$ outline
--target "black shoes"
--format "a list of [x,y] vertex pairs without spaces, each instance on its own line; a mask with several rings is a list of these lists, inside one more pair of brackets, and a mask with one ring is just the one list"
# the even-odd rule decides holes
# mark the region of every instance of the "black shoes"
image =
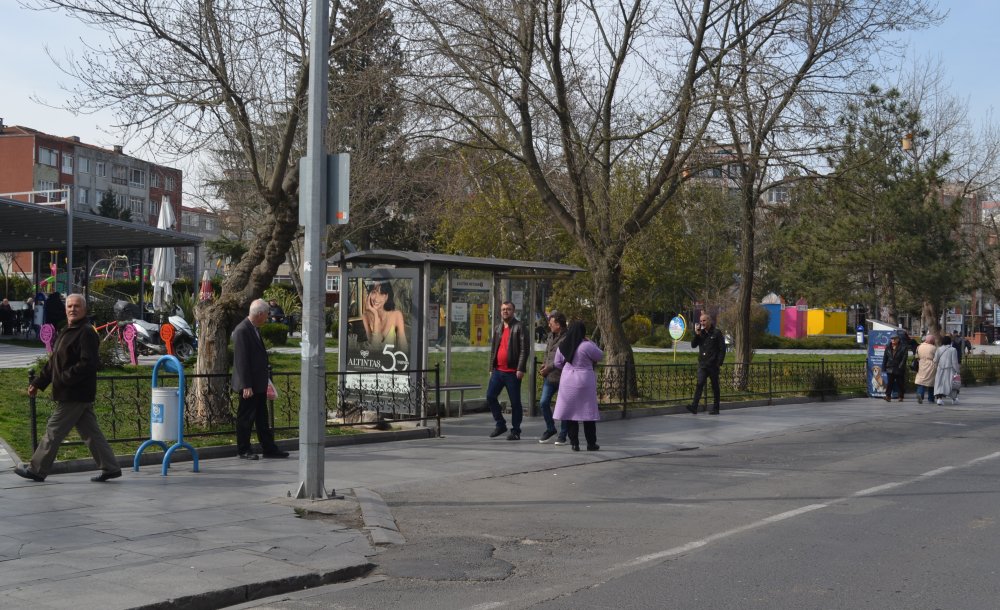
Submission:
[[587,447],[587,451],[598,451],[600,448],[600,446],[596,444],[588,444]]
[[555,431],[546,430],[541,436],[538,443],[546,443],[552,440],[557,434]]
[[33,472],[28,469],[27,465],[22,463],[14,469],[15,474],[24,478],[29,479],[36,482],[44,482],[45,477],[37,474]]
[[697,415],[697,409],[698,409],[697,405],[691,404],[687,404],[689,405],[686,405],[687,410],[693,415]]
[[259,456],[255,453],[250,452],[246,453],[240,453],[239,456],[240,459],[254,461],[259,459]]
[[99,475],[90,478],[91,482],[99,482],[101,483],[106,482],[112,479],[120,478],[122,474],[121,470],[114,472],[103,472]]
[[278,450],[273,452],[266,452],[262,454],[264,458],[289,458],[289,453],[285,451]]
[[489,438],[494,438],[498,437],[507,432],[507,428],[505,427],[497,427],[490,433]]
[[508,435],[506,439],[506,440],[511,441],[515,441],[520,440],[520,433],[511,431]]
[[572,444],[570,448],[574,451],[580,451],[580,449],[579,444]]

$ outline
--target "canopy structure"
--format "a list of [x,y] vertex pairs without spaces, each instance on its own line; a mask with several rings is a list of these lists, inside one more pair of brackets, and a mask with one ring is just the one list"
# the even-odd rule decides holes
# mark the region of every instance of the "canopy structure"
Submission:
[[[22,202],[0,195],[0,252],[38,252],[62,250],[67,252],[68,263],[72,268],[73,252],[81,250],[86,253],[86,270],[90,269],[90,251],[100,249],[137,249],[142,251],[145,260],[145,249],[163,247],[190,247],[199,248],[203,241],[201,237],[77,211],[68,214],[61,203],[54,205],[44,205]],[[139,303],[142,308],[144,290],[139,291]],[[85,280],[83,290],[88,291]],[[36,265],[36,282],[38,270]]]
[[[368,250],[343,255],[347,263],[390,264],[401,266],[417,266],[429,264],[453,270],[471,270],[488,271],[507,277],[522,275],[527,279],[567,278],[573,274],[585,270],[577,266],[541,261],[527,261],[486,257],[478,257],[392,250]],[[341,259],[339,255],[335,260],[339,263]]]
[[126,221],[108,218],[84,212],[73,211],[72,236],[68,235],[67,216],[63,208],[21,202],[0,196],[0,252],[36,252],[50,250],[65,250],[71,237],[74,249],[134,249],[156,247],[184,247],[201,246],[202,237],[167,230],[163,230]]

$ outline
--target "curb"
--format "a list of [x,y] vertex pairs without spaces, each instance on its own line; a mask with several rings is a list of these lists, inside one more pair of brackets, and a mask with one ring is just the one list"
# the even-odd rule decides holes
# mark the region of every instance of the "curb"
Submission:
[[250,585],[242,585],[220,590],[192,595],[136,607],[132,610],[212,610],[236,605],[286,593],[349,581],[369,574],[376,566],[370,562],[326,572],[318,572],[261,582]]
[[[325,447],[330,447],[433,438],[436,434],[435,430],[430,428],[419,428],[410,430],[402,430],[330,437],[326,439]],[[71,460],[55,462],[48,474],[60,474],[84,472],[96,470],[96,464],[91,457]],[[198,460],[237,457],[236,445],[197,447]],[[163,459],[163,451],[144,451],[140,459],[140,466],[154,465],[161,466]],[[280,448],[287,451],[297,451],[299,447],[299,438],[275,441]],[[192,461],[190,453],[185,449],[171,455],[171,465],[179,463]],[[134,455],[118,455],[118,464],[124,469],[132,469],[134,464]],[[15,463],[21,463],[19,457],[12,453],[11,456]]]
[[401,545],[406,543],[405,539],[400,533],[391,511],[380,495],[366,488],[355,488],[353,492],[359,504],[366,530],[370,532],[373,542],[376,546],[383,545]]

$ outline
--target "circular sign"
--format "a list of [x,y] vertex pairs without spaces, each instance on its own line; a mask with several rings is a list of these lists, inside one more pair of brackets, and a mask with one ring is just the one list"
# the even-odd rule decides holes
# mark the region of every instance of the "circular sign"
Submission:
[[679,340],[684,336],[686,329],[686,320],[681,314],[671,319],[668,325],[668,330],[669,334],[674,341]]

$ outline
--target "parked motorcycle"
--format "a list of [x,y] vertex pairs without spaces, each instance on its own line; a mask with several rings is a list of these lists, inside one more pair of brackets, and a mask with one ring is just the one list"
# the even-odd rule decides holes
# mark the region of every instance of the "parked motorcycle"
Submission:
[[[160,325],[137,319],[131,321],[136,330],[136,347],[140,354],[155,355],[162,355],[167,353],[165,343],[160,336]],[[169,316],[168,322],[176,329],[173,340],[173,351],[175,356],[182,361],[193,355],[197,349],[197,340],[190,325],[179,315]]]
[[[114,307],[116,318],[131,324],[136,330],[135,344],[138,355],[162,355],[167,353],[165,343],[160,335],[161,325],[147,322],[139,318],[139,308],[135,304],[119,301]],[[195,353],[197,348],[197,340],[193,330],[177,309],[174,315],[169,316],[168,320],[175,330],[173,341],[173,351],[175,356],[181,360],[185,360]]]

